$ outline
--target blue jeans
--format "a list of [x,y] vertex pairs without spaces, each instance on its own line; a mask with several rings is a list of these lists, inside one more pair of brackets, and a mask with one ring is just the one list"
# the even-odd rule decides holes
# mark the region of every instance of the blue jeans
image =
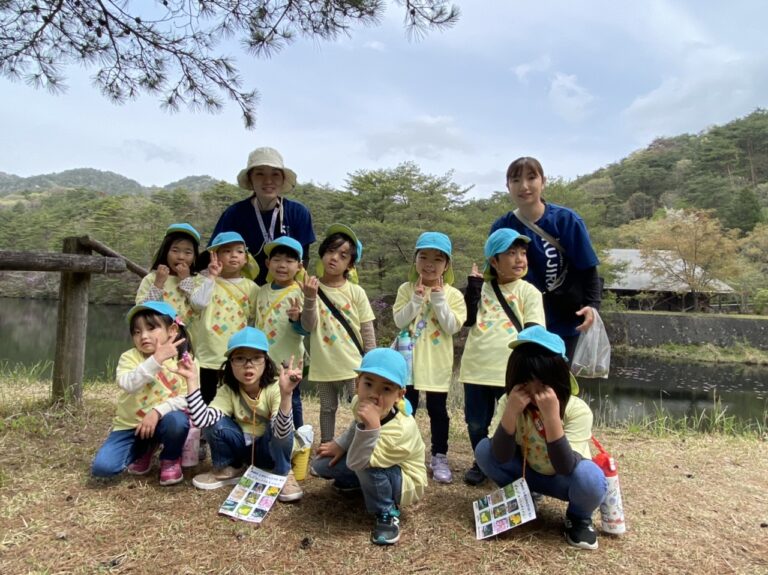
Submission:
[[[212,426],[203,430],[203,434],[210,446],[213,466],[217,468],[228,466],[238,467],[251,462],[252,446],[245,444],[245,435],[241,427],[229,416],[224,416]],[[291,456],[293,444],[293,431],[285,438],[279,439],[274,436],[269,423],[263,436],[254,439],[255,443],[254,464],[260,468],[273,469],[274,473],[280,475],[287,475],[291,469]]]
[[378,468],[370,467],[356,471],[349,469],[346,463],[346,454],[338,460],[334,466],[330,466],[331,457],[316,458],[312,464],[314,471],[321,477],[327,479],[333,479],[340,488],[360,487],[364,497],[366,508],[369,513],[388,513],[399,504],[402,487],[402,472],[400,467],[396,465],[388,468]]
[[[570,475],[543,475],[526,466],[525,478],[530,490],[568,502],[567,514],[577,519],[591,519],[592,515],[604,498],[607,490],[607,483],[604,473],[593,461],[582,459],[576,466]],[[518,452],[512,460],[503,464],[498,462],[494,457],[491,450],[491,440],[486,438],[479,443],[475,452],[475,458],[481,470],[499,486],[503,487],[522,477],[522,455]]]
[[190,427],[189,419],[186,413],[179,411],[172,411],[160,419],[155,430],[154,436],[149,439],[142,439],[135,435],[135,429],[111,431],[106,440],[97,453],[92,463],[91,474],[97,477],[109,477],[119,474],[131,463],[147,452],[151,448],[159,443],[163,443],[163,449],[160,454],[160,459],[167,460],[174,460],[179,459]]
[[303,420],[303,408],[301,400],[301,394],[300,390],[301,384],[300,382],[294,389],[292,393],[292,411],[294,426],[295,430],[304,425]]
[[505,387],[490,386],[468,383],[464,383],[464,411],[468,432],[473,452],[482,439],[488,437],[489,428],[495,412],[496,404],[505,391]]

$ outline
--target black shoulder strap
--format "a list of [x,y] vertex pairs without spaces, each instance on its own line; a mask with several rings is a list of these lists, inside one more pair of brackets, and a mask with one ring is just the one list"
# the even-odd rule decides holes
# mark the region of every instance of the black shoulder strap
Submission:
[[498,300],[505,312],[516,329],[518,333],[522,331],[522,325],[504,297],[501,291],[496,278],[491,280],[491,284]]
[[323,291],[322,289],[318,289],[318,295],[334,317],[344,328],[350,336],[361,356],[365,355],[363,348],[352,328],[346,319],[331,301]]

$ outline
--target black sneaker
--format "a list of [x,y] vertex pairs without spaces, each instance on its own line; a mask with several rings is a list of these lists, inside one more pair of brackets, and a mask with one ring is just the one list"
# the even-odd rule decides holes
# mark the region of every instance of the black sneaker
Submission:
[[390,545],[396,543],[399,539],[400,535],[399,524],[399,510],[393,509],[387,513],[377,513],[376,518],[376,523],[374,529],[371,534],[371,542],[378,545]]
[[340,483],[336,480],[333,480],[332,486],[335,491],[340,494],[352,494],[361,492],[361,488],[359,485],[355,486],[350,485],[342,483]]
[[565,521],[565,537],[568,543],[577,548],[593,550],[598,549],[597,533],[592,523],[591,519],[577,519],[567,515]]
[[466,471],[464,475],[464,482],[469,485],[474,486],[479,485],[485,481],[486,477],[485,475],[479,467],[475,461],[471,468]]

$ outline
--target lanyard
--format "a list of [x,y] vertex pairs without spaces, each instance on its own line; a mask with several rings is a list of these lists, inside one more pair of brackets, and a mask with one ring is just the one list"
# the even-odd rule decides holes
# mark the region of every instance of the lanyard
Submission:
[[269,230],[268,233],[258,205],[258,198],[254,207],[261,233],[263,238],[263,242],[259,252],[262,250],[264,245],[274,240],[274,235],[278,214],[280,214],[282,219],[282,203],[278,197],[277,205],[273,209]]

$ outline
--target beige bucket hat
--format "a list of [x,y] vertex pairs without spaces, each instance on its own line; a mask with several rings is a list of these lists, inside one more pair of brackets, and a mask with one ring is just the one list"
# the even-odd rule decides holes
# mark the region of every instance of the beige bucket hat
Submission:
[[284,174],[284,181],[281,193],[288,193],[295,187],[297,180],[297,174],[292,170],[285,167],[282,155],[276,149],[269,147],[262,147],[254,150],[249,154],[246,167],[238,173],[237,180],[239,187],[251,191],[253,190],[249,177],[249,171],[253,168],[259,166],[268,166],[281,169]]

